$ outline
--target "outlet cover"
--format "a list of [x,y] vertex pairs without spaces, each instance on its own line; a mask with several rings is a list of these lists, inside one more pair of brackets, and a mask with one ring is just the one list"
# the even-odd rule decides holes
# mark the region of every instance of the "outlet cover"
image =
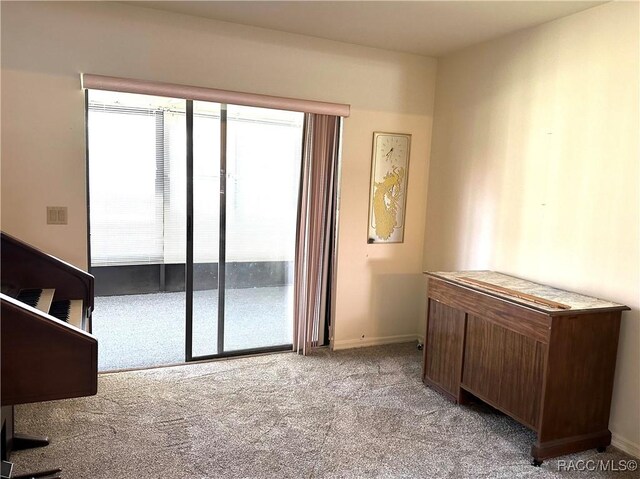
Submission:
[[67,207],[49,206],[47,209],[47,224],[54,225],[67,225],[68,221]]

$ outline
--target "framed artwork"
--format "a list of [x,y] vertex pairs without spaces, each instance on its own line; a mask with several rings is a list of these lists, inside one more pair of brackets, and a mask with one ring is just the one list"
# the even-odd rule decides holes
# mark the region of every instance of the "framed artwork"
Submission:
[[403,243],[404,236],[405,214],[410,152],[411,134],[373,132],[373,141],[369,209],[368,232],[368,243]]

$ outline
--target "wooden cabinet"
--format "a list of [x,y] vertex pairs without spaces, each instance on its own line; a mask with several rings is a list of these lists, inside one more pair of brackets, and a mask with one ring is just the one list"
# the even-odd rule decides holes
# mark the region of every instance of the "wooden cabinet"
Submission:
[[611,440],[608,424],[621,312],[630,308],[622,305],[559,290],[493,272],[429,273],[427,325],[423,370],[423,382],[461,405],[473,399],[484,401],[537,432],[538,440],[531,448],[535,464],[539,464],[542,459],[593,448],[606,448]]
[[517,333],[477,316],[469,315],[467,319],[467,333],[464,354],[464,364],[461,387],[476,394],[476,396],[507,411],[522,423],[535,429],[538,424],[544,360],[546,345],[524,335]]
[[465,313],[437,301],[429,300],[428,328],[426,350],[430,352],[425,358],[423,376],[429,377],[433,386],[457,400],[458,396],[462,364],[462,358],[465,322]]

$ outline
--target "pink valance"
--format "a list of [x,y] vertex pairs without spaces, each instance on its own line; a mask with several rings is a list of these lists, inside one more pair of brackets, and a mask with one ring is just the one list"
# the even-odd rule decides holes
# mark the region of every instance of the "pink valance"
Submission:
[[280,97],[199,87],[133,79],[129,79],[89,74],[81,74],[82,88],[90,89],[103,90],[142,94],[213,102],[302,112],[346,117],[350,116],[350,105]]

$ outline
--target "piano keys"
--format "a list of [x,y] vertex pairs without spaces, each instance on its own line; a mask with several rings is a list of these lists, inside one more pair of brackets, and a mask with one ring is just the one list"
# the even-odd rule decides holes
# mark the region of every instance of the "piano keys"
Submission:
[[49,312],[52,303],[55,290],[50,288],[45,289],[35,288],[29,288],[25,289],[21,289],[18,293],[16,299],[28,305],[46,313]]
[[80,329],[85,330],[83,323],[83,301],[79,299],[69,300],[54,300],[55,289],[50,288],[44,289],[36,288],[20,289],[15,299],[27,305],[68,323]]

